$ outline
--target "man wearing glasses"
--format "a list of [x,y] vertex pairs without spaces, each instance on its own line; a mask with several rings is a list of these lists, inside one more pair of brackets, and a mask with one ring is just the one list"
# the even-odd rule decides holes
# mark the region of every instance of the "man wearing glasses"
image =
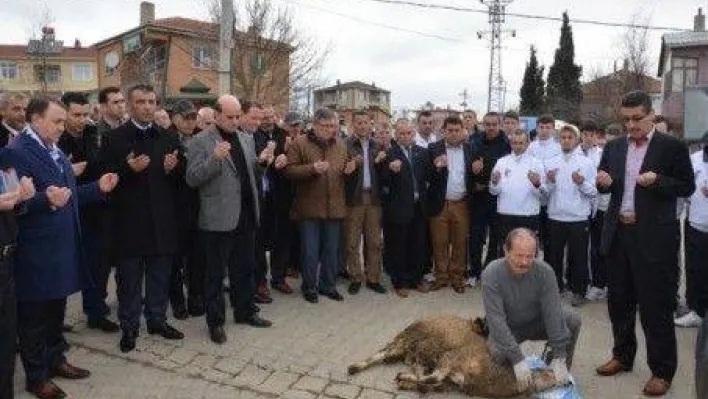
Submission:
[[673,137],[656,131],[653,123],[654,113],[649,95],[641,91],[633,91],[623,96],[620,111],[628,135],[607,143],[598,170],[597,183],[600,193],[612,193],[605,223],[601,246],[602,253],[607,254],[610,267],[608,278],[608,308],[613,331],[614,344],[611,360],[596,369],[597,375],[611,376],[632,370],[637,350],[637,341],[635,332],[636,312],[640,309],[641,322],[646,338],[648,365],[653,375],[643,388],[644,395],[653,397],[665,395],[669,389],[677,368],[677,346],[673,320],[673,311],[676,305],[676,288],[679,272],[676,257],[679,247],[679,223],[676,218],[676,206],[677,198],[690,196],[695,189],[694,175],[687,146]]

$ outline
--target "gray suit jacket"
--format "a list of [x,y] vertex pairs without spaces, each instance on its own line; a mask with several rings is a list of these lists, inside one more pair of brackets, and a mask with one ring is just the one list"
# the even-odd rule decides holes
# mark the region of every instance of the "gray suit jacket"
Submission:
[[[188,141],[186,153],[187,161],[186,181],[189,186],[198,189],[200,198],[200,207],[198,225],[201,230],[222,232],[234,230],[238,225],[241,207],[241,182],[239,173],[245,173],[237,169],[230,156],[220,160],[213,154],[217,143],[223,141],[216,127],[211,127]],[[258,200],[257,180],[258,164],[253,136],[238,132],[237,134],[244,152],[249,177],[254,205],[254,213],[257,224],[259,220],[260,210]]]

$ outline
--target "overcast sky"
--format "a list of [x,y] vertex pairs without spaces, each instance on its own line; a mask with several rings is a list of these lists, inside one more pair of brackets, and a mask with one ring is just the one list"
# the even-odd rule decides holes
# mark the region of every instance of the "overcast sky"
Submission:
[[[459,108],[462,101],[461,92],[466,88],[470,94],[469,103],[473,109],[486,111],[489,52],[486,39],[479,40],[475,32],[488,29],[487,16],[483,14],[427,9],[378,3],[367,0],[272,0],[277,6],[290,7],[303,31],[325,45],[331,43],[333,50],[325,67],[324,82],[357,80],[371,82],[392,92],[393,108],[417,108],[428,100],[439,106]],[[3,22],[0,38],[1,43],[24,43],[46,8],[51,11],[58,38],[70,44],[76,37],[88,45],[136,26],[139,19],[139,0],[0,0],[0,18]],[[692,29],[694,15],[699,7],[708,5],[708,0],[517,0],[507,7],[508,12],[560,17],[565,9],[571,17],[616,22],[629,22],[637,14],[652,25]],[[518,95],[530,44],[538,46],[540,63],[550,67],[558,42],[561,23],[520,18],[508,16],[505,29],[516,29],[516,38],[505,36],[503,40],[502,60],[504,76],[508,83],[506,107],[518,105]],[[625,29],[572,23],[575,42],[576,62],[584,67],[585,79],[597,70],[611,71],[615,59],[621,67],[620,42]],[[208,19],[205,0],[154,0],[157,18],[175,16]],[[484,7],[478,0],[417,0],[422,3],[451,5],[480,9]],[[650,31],[649,40],[653,73],[655,75],[662,31]]]

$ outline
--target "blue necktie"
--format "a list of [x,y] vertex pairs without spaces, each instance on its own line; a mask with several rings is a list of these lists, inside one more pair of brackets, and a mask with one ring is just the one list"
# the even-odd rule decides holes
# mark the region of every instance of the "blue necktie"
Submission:
[[52,159],[57,166],[60,172],[62,173],[64,172],[62,163],[61,159],[61,155],[58,148],[54,146],[53,146],[48,149],[48,150]]

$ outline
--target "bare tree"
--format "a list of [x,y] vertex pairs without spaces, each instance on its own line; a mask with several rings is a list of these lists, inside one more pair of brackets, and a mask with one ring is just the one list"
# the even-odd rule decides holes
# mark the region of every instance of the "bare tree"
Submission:
[[[648,86],[646,77],[650,75],[650,65],[648,31],[647,27],[650,23],[650,18],[637,13],[633,17],[630,23],[633,27],[628,28],[623,34],[620,41],[621,55],[624,62],[623,67],[628,73],[624,80],[626,91],[637,90],[647,90]],[[643,27],[636,26],[643,25]]]
[[[277,7],[269,0],[246,0],[240,9],[236,10],[235,27],[236,31],[234,37],[235,47],[233,63],[233,85],[236,92],[245,97],[287,106],[287,98],[297,91],[307,90],[319,84],[322,67],[330,52],[330,46],[320,47],[316,41],[299,30],[291,10],[286,7]],[[220,0],[207,0],[208,9],[214,21],[219,21],[220,9]]]

